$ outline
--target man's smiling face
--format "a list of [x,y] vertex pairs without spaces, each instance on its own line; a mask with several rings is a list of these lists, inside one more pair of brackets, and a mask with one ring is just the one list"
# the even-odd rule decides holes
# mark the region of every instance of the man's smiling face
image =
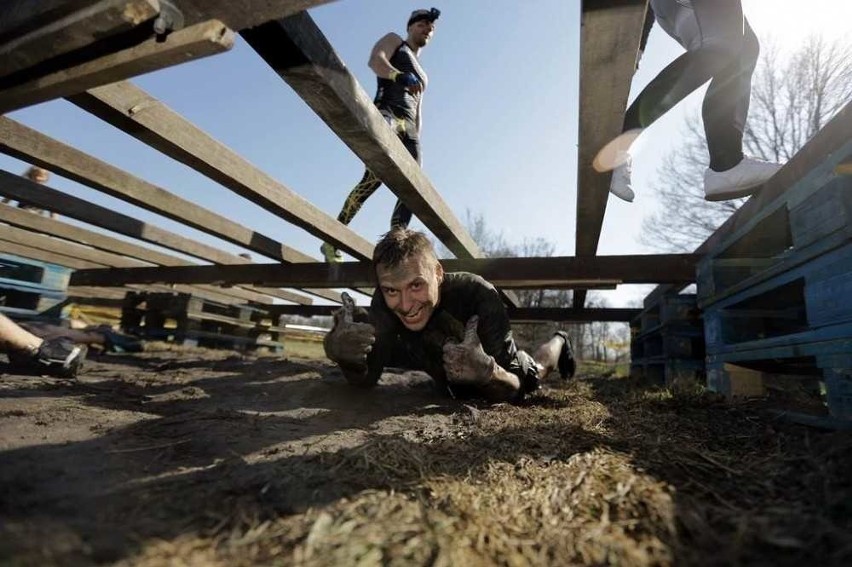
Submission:
[[408,257],[392,268],[380,263],[376,269],[379,286],[387,306],[402,322],[407,329],[414,331],[420,331],[426,326],[440,300],[440,285],[443,279],[443,269],[438,261],[428,254],[424,253]]

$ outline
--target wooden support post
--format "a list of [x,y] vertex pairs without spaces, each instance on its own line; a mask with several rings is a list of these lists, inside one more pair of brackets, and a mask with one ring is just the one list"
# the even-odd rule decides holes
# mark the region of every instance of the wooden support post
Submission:
[[[608,198],[611,173],[599,174],[592,167],[592,160],[603,145],[621,133],[627,101],[641,41],[647,1],[643,0],[604,3],[592,0],[583,0],[581,35],[578,172],[576,224],[576,256],[590,256],[596,254]],[[574,293],[573,307],[583,307],[586,295],[585,290]]]

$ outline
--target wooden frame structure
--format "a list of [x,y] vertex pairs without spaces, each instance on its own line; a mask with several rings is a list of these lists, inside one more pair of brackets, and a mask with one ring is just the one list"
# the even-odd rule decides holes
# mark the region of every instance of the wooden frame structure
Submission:
[[[625,320],[634,310],[585,310],[586,289],[606,289],[622,283],[656,283],[678,288],[695,281],[695,266],[704,248],[691,255],[596,256],[611,175],[593,172],[590,161],[599,147],[620,132],[633,73],[647,33],[647,0],[582,0],[579,150],[575,257],[486,259],[436,189],[380,117],[373,104],[305,10],[330,0],[179,0],[48,0],[36,3],[11,0],[0,17],[0,53],[7,54],[0,66],[0,113],[60,97],[204,175],[233,192],[361,260],[370,259],[373,244],[328,215],[127,80],[138,74],[229,50],[238,32],[260,56],[459,259],[447,261],[445,268],[475,271],[500,286],[516,317],[584,321]],[[120,235],[188,255],[211,265],[201,265],[49,219],[27,219],[4,206],[0,211],[6,243],[15,238],[18,251],[54,258],[76,269],[71,283],[90,292],[96,286],[177,284],[202,287],[203,292],[270,303],[274,297],[295,304],[286,307],[303,313],[327,311],[323,306],[311,307],[311,296],[337,302],[340,294],[328,288],[350,287],[369,293],[373,278],[366,262],[326,265],[299,251],[5,117],[0,117],[0,152],[46,168],[89,187],[247,249],[279,264],[258,264],[30,182],[8,172],[0,172],[0,195],[42,207]],[[523,311],[514,302],[513,288],[574,288],[572,309]],[[61,238],[78,248],[46,247],[26,230]],[[211,286],[244,284],[214,291]]]

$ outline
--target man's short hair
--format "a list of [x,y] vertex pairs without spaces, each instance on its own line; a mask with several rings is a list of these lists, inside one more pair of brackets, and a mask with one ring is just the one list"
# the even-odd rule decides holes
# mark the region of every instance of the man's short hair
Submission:
[[433,22],[439,18],[441,11],[434,7],[430,9],[420,9],[412,11],[407,23],[407,28],[418,21],[427,20]]
[[437,262],[437,255],[431,241],[424,233],[406,228],[395,227],[381,237],[374,250],[373,261],[374,266],[381,264],[389,268],[395,267],[410,257],[425,253]]

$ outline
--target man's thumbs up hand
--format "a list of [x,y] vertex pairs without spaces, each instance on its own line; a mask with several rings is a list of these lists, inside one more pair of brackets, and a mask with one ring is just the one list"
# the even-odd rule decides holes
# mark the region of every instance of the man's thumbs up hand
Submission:
[[324,342],[325,351],[328,358],[342,366],[351,367],[367,367],[367,355],[371,352],[375,339],[375,329],[372,324],[359,322],[355,322],[355,315],[356,307],[354,301],[348,293],[341,293],[342,307],[333,313],[334,327],[326,336]]
[[459,343],[446,343],[443,348],[443,361],[448,380],[452,383],[458,383],[484,385],[490,381],[494,372],[495,360],[484,352],[477,332],[478,322],[478,316],[474,315],[466,322],[463,341]]

